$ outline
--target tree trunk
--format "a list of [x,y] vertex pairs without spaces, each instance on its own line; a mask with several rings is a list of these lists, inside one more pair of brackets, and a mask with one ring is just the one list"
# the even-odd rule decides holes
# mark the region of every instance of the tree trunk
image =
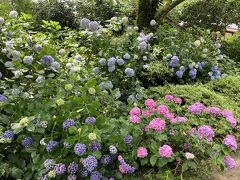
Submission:
[[151,20],[154,19],[156,12],[159,0],[139,0],[138,4],[137,19],[137,24],[140,29],[147,27],[149,27],[150,23]]

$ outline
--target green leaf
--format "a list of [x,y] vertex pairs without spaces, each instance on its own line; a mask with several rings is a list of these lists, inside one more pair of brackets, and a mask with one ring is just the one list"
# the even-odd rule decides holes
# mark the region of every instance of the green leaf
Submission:
[[101,152],[99,151],[94,151],[92,154],[98,159],[100,159],[102,156]]
[[158,157],[155,155],[151,157],[150,160],[150,164],[153,166],[156,164]]
[[77,134],[78,133],[78,129],[74,126],[73,126],[69,128],[68,131],[70,134]]

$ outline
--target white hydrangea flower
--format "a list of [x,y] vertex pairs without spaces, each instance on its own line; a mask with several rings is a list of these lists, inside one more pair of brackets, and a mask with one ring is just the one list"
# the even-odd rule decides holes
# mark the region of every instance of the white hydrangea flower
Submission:
[[19,58],[19,57],[21,53],[18,51],[15,50],[11,52],[12,57],[15,59]]
[[153,26],[155,26],[157,23],[154,19],[150,21],[150,25]]
[[109,148],[110,153],[112,154],[116,154],[118,152],[116,147],[112,145],[110,145]]
[[11,61],[6,61],[4,65],[6,68],[10,68],[14,66],[13,65]]
[[71,63],[67,63],[66,66],[67,69],[69,69],[74,65]]
[[0,25],[4,23],[4,18],[0,17]]
[[191,153],[187,152],[186,151],[185,156],[187,159],[194,159],[195,157],[195,155]]
[[135,25],[134,30],[138,31],[139,29],[137,25],[136,27]]
[[124,17],[123,16],[122,21],[124,24],[128,23],[128,17]]
[[14,71],[14,77],[17,78],[18,78],[24,74],[20,71]]
[[18,16],[18,12],[16,11],[10,11],[9,16],[9,17],[14,18],[16,18]]
[[67,53],[66,52],[65,49],[60,49],[59,52],[60,55],[63,56]]
[[23,62],[28,65],[31,65],[33,61],[33,57],[31,56],[26,56],[23,58]]
[[37,52],[39,52],[42,48],[43,47],[39,44],[35,44],[34,46],[34,50]]
[[143,61],[147,61],[148,57],[147,59],[147,56],[143,56]]
[[198,47],[201,45],[201,41],[200,40],[196,40],[194,43],[195,46]]
[[60,67],[60,63],[56,61],[55,61],[50,65],[55,69],[59,69]]

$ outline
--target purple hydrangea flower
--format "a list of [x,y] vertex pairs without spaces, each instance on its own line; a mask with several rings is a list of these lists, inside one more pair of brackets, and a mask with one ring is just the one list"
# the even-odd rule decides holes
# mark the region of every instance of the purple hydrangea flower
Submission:
[[95,117],[94,117],[88,117],[85,119],[85,123],[93,125],[94,123],[95,125],[96,119]]
[[101,145],[97,140],[93,140],[91,143],[90,148],[91,151],[96,151],[100,149],[101,149]]
[[115,71],[116,67],[115,65],[113,66],[109,66],[108,68],[108,72],[112,72]]
[[211,141],[213,141],[213,136],[214,138],[215,134],[211,127],[207,125],[203,125],[199,127],[197,133],[197,134],[199,138],[199,139],[203,139],[206,138],[206,140],[210,142]]
[[64,129],[68,129],[70,127],[75,125],[75,121],[72,119],[67,119],[67,120],[63,122],[63,127]]
[[125,64],[125,61],[122,59],[117,59],[117,63],[120,67],[121,66]]
[[27,147],[28,147],[33,143],[33,139],[30,137],[25,137],[22,141],[22,146]]
[[41,58],[41,63],[44,65],[51,65],[54,61],[53,57],[49,55],[46,55]]
[[78,164],[77,163],[73,161],[73,162],[70,163],[68,167],[68,173],[74,175],[72,174],[76,174],[78,170]]
[[81,160],[81,161],[84,167],[85,168],[90,172],[91,172],[96,168],[98,164],[97,160],[94,156],[90,155],[86,158],[82,159]]
[[199,114],[206,108],[202,103],[198,102],[197,102],[193,104],[188,107],[188,111],[192,113],[193,114]]
[[130,165],[126,163],[122,157],[123,156],[118,156],[118,159],[120,163],[119,168],[120,172],[123,173],[134,173],[135,169],[135,168],[130,166]]
[[211,107],[209,108],[208,108],[205,110],[206,112],[215,116],[218,116],[222,114],[221,108],[220,110],[218,107]]
[[69,175],[68,178],[68,180],[76,180],[77,178],[77,176],[75,175]]
[[139,44],[138,48],[141,50],[143,50],[147,49],[147,43],[144,41],[140,43]]
[[223,143],[223,144],[231,149],[231,150],[236,151],[237,147],[237,142],[234,136],[232,135],[228,135],[224,138]]
[[112,57],[108,60],[108,66],[110,67],[115,66],[116,60],[116,58]]
[[123,140],[124,140],[124,143],[128,145],[130,145],[133,138],[131,135],[126,135]]
[[9,130],[6,130],[3,134],[3,136],[4,138],[13,139],[14,137],[13,131]]
[[55,147],[59,145],[59,142],[58,141],[50,140],[46,146],[45,147],[47,151],[47,152],[51,152],[53,149]]
[[193,79],[195,79],[197,74],[197,70],[195,69],[191,69],[189,72],[189,76]]
[[3,101],[7,100],[7,97],[2,94],[0,94],[0,102]]
[[179,78],[182,78],[184,72],[180,70],[176,72],[176,76]]
[[80,24],[81,27],[85,29],[89,28],[89,23],[92,21],[88,20],[90,19],[85,18],[81,19]]
[[232,169],[236,167],[236,163],[234,159],[230,156],[225,156],[224,159],[224,163],[227,165],[228,169]]
[[177,66],[179,62],[179,58],[177,56],[173,56],[171,59],[170,63],[169,61],[169,66],[174,68],[175,67]]
[[58,163],[60,164],[56,164],[54,168],[55,171],[57,175],[59,175],[65,173],[66,169],[66,166],[62,163]]
[[113,160],[110,154],[106,154],[102,156],[100,162],[105,165],[111,164],[113,161]]
[[95,171],[91,173],[90,180],[101,180],[102,176],[102,174],[100,172],[96,171]]
[[84,144],[79,143],[75,144],[74,150],[75,154],[77,154],[79,156],[83,155],[86,151],[86,145]]

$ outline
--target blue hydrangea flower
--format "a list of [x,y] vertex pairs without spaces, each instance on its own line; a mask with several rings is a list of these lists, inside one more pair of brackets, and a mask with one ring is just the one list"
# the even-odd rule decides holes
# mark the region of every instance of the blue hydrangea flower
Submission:
[[102,174],[100,172],[96,171],[95,171],[91,173],[90,180],[101,180],[102,176]]
[[130,54],[126,53],[125,54],[123,57],[125,59],[129,60],[131,58]]
[[91,21],[89,24],[89,30],[94,32],[98,30],[99,26],[98,22],[94,21]]
[[57,69],[59,69],[61,67],[59,62],[55,61],[51,64],[52,68]]
[[106,154],[102,156],[100,162],[105,165],[111,164],[113,161],[113,160],[110,154]]
[[57,175],[59,175],[65,173],[66,169],[66,166],[62,163],[58,163],[60,164],[56,164],[54,168],[55,171]]
[[40,83],[45,80],[45,77],[43,76],[38,76],[36,80],[34,80],[38,83]]
[[130,95],[127,100],[129,103],[132,103],[136,101],[136,97],[135,99],[134,95]]
[[121,66],[125,64],[125,61],[122,59],[117,59],[117,63],[120,67]]
[[30,137],[25,137],[22,141],[22,146],[27,147],[28,147],[33,143],[33,139]]
[[46,55],[41,58],[41,63],[44,65],[49,65],[50,66],[54,61],[53,57],[49,55]]
[[14,137],[13,131],[9,130],[6,130],[3,134],[3,136],[4,138],[13,139]]
[[179,78],[182,78],[184,72],[180,70],[176,72],[176,76]]
[[143,42],[140,43],[138,47],[140,50],[146,50],[147,48],[147,43],[143,41]]
[[126,145],[130,145],[133,138],[131,135],[126,135],[123,140]]
[[108,65],[109,67],[114,66],[115,66],[116,60],[116,58],[112,57],[108,60]]
[[101,58],[99,61],[99,64],[102,66],[106,66],[107,64],[107,62],[105,58]]
[[81,159],[81,161],[84,167],[85,168],[90,172],[91,172],[97,167],[98,163],[97,159],[93,156],[91,155],[90,154],[87,158]]
[[96,119],[95,117],[94,117],[88,117],[85,119],[85,123],[93,125],[94,123],[95,125]]
[[91,143],[90,148],[91,151],[96,151],[101,149],[101,145],[97,140],[93,140]]
[[171,59],[170,63],[169,61],[169,66],[174,68],[175,67],[177,66],[179,62],[179,58],[177,56],[173,56]]
[[112,89],[113,87],[113,85],[111,81],[107,81],[105,82],[108,89]]
[[218,71],[219,70],[218,66],[214,66],[213,68],[212,66],[212,71]]
[[76,174],[78,171],[78,164],[77,163],[73,161],[73,162],[70,163],[68,167],[68,173],[74,175],[72,174]]
[[47,152],[51,152],[53,149],[55,147],[59,145],[59,142],[58,141],[50,140],[46,146],[45,147]]
[[114,66],[109,66],[108,69],[109,72],[111,72],[115,71],[116,67]]
[[197,70],[195,69],[191,69],[189,72],[189,76],[193,79],[195,79],[197,74]]
[[89,23],[92,21],[88,20],[90,19],[85,18],[81,19],[80,23],[81,27],[85,29],[89,28]]
[[75,125],[75,121],[72,119],[67,119],[67,120],[63,122],[63,129],[68,129],[70,127]]
[[131,77],[135,75],[135,71],[131,68],[126,68],[125,70],[125,74],[129,77]]
[[7,97],[2,94],[0,94],[0,102],[7,100]]
[[94,67],[93,70],[93,72],[96,74],[100,72],[98,71],[100,71],[98,67]]
[[86,151],[86,145],[81,143],[76,143],[74,149],[75,154],[79,156],[83,155]]
[[68,175],[67,179],[68,177],[68,180],[77,180],[77,176],[75,175]]

